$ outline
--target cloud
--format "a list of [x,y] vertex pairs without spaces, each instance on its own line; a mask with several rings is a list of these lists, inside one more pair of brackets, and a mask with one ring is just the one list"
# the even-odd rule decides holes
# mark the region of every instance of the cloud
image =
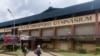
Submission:
[[91,1],[95,1],[93,0],[77,0],[77,4],[85,3]]
[[[24,9],[26,5],[27,4],[28,4],[28,1],[27,0],[23,1],[25,0],[8,0],[4,1],[6,0],[1,0],[2,3],[0,3],[0,22],[9,21],[9,20],[13,20],[13,18],[11,14],[7,11],[7,9],[11,9],[10,10],[14,16],[16,20],[17,19],[23,17],[29,16],[35,14],[31,12],[32,11],[28,9],[28,6],[27,7],[26,9]],[[19,1],[20,1],[20,2],[19,3]],[[21,9],[23,10],[20,10]]]
[[24,17],[31,16],[29,15],[33,15],[35,14],[28,10],[24,10],[19,13],[21,14],[18,14],[14,17],[17,19]]
[[76,0],[71,1],[73,0],[64,1],[66,0],[51,0],[51,5],[54,7],[62,8],[71,6],[75,4],[76,2]]
[[[7,10],[8,9],[10,9],[12,13],[15,17],[15,19],[20,19],[22,17],[26,17],[31,15],[38,14],[42,12],[47,9],[47,8],[51,6],[56,8],[60,8],[67,7],[77,4],[78,4],[89,1],[91,0],[0,0],[0,22],[8,21],[9,20],[13,20],[13,19],[11,15]],[[51,2],[50,4],[48,3]]]
[[4,11],[8,6],[9,5],[6,5],[8,0],[0,0],[0,11]]
[[30,2],[27,0],[25,0],[25,4],[28,4]]

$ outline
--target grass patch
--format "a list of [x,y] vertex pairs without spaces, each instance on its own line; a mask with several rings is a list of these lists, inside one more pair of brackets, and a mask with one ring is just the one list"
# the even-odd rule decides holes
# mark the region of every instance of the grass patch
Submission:
[[22,50],[20,49],[16,50],[18,51],[14,51],[4,50],[0,50],[1,53],[3,53],[15,55],[23,55]]
[[22,55],[23,54],[21,49],[16,50],[18,51],[12,51],[6,52],[6,53],[18,55]]
[[55,52],[63,56],[100,56],[100,54],[96,55],[94,55],[94,53],[81,54],[72,52]]

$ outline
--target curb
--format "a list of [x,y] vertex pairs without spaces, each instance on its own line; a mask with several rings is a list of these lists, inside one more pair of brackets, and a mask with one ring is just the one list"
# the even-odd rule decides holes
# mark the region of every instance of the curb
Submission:
[[61,55],[51,52],[47,52],[50,54],[54,56],[61,56]]
[[3,53],[5,52],[0,52],[2,54],[6,54],[8,55],[19,56],[15,54]]
[[58,56],[54,54],[55,53],[47,52],[50,54],[54,56]]

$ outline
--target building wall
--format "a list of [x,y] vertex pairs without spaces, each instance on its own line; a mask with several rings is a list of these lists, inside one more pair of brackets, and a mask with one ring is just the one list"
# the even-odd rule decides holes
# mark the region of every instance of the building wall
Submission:
[[33,30],[31,30],[31,36],[35,36],[39,37],[39,30],[37,29]]
[[[71,26],[73,25],[76,27],[72,29],[75,29],[75,33],[73,34],[80,35],[95,34],[96,30],[95,32],[96,28],[95,30],[96,26],[95,28],[95,17],[93,17],[93,20],[89,21],[88,21],[87,17],[82,16],[83,18],[84,19],[76,17],[73,19],[74,18],[69,18],[65,20],[65,19],[60,21],[59,19],[59,21],[55,20],[53,21],[56,21],[52,23],[51,21],[52,24],[48,24],[51,22],[47,22],[44,24],[40,23],[40,25],[38,24],[34,26],[33,24],[34,28],[31,28],[31,31],[30,28],[28,29],[26,27],[26,30],[22,30],[22,33],[20,34],[28,35],[29,35],[29,34],[29,30],[30,30],[31,34],[30,35],[33,36],[39,36],[39,37],[48,36],[53,36],[54,34],[53,35],[54,30],[53,32],[53,27],[56,27],[56,34],[54,35],[59,36],[66,36],[71,34],[72,33],[71,29],[72,31]],[[60,42],[62,42],[67,43],[64,45],[68,45],[66,47],[68,51],[70,48],[73,48],[73,44],[74,45],[72,40],[70,40],[64,39],[67,41],[62,40],[62,41],[58,39],[55,39],[54,46],[55,49],[61,49],[61,47],[62,43]],[[95,49],[96,45],[95,47],[95,44],[85,44],[84,42],[83,46],[89,50],[90,50],[90,51]],[[48,48],[53,48],[53,45],[51,44],[47,44]],[[77,49],[80,47],[76,45],[76,49]],[[39,29],[42,29],[41,33],[39,30]],[[34,43],[32,41],[32,47]],[[43,35],[40,36],[40,33]],[[43,45],[45,45],[44,43]],[[69,19],[71,20],[68,20]],[[76,20],[77,19],[79,20]],[[52,25],[53,24],[55,25]],[[36,28],[38,29],[35,29]]]
[[78,35],[88,35],[95,34],[95,25],[93,24],[83,24],[81,25],[76,25],[75,28],[75,34]]
[[60,41],[59,40],[55,40],[55,49],[59,50],[60,48]]
[[22,33],[20,34],[25,35],[29,35],[29,31],[28,30],[24,30],[20,32]]
[[[100,22],[99,23],[99,29],[100,29]],[[99,30],[99,34],[100,34],[100,30]],[[98,19],[100,20],[100,18]]]
[[69,35],[70,30],[71,32],[71,27],[67,26],[62,26],[64,27],[57,27],[57,36],[64,36],[62,35],[66,36]]
[[47,47],[50,49],[53,49],[53,43],[49,43],[48,45],[47,43]]
[[72,42],[75,42],[71,39],[70,39],[67,41],[68,51],[71,50],[72,50],[76,47],[74,47],[74,43]]
[[[83,47],[84,48],[88,51],[95,51],[96,47],[96,44],[85,44],[84,42]],[[75,49],[77,50],[81,47],[79,45],[76,45]]]
[[6,35],[11,35],[11,32],[7,32]]
[[42,36],[53,36],[53,28],[45,28],[43,29],[42,30]]

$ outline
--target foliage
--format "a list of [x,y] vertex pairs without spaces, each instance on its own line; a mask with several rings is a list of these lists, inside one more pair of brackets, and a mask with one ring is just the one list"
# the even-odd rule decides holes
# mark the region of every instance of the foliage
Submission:
[[99,54],[100,52],[100,47],[96,47],[95,54]]
[[10,51],[13,51],[13,48],[15,52],[16,50],[20,47],[16,45],[12,46],[14,45],[8,45],[4,47],[6,48],[6,49]]
[[86,49],[81,47],[81,49],[80,47],[78,51],[80,52],[78,53],[85,54],[87,53],[87,50]]
[[77,44],[81,47],[78,49],[78,52],[82,54],[86,54],[87,52],[87,51],[83,46],[82,44],[78,42]]
[[54,52],[61,55],[62,56],[100,56],[100,54],[96,55],[93,54],[93,53],[81,54],[74,52]]

